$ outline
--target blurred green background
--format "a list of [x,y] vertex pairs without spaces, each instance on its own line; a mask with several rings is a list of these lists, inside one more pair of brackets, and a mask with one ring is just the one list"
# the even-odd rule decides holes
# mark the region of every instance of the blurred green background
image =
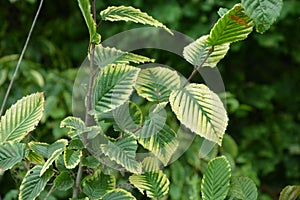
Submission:
[[[230,156],[234,162],[236,175],[248,176],[254,180],[258,187],[260,200],[277,199],[282,188],[287,185],[300,184],[300,96],[299,92],[300,74],[300,0],[284,0],[284,6],[280,17],[270,30],[263,35],[254,32],[244,41],[233,44],[229,52],[218,66],[223,78],[227,93],[227,106],[230,120],[227,132],[234,140],[230,138],[226,140],[231,149]],[[64,117],[72,114],[72,89],[77,70],[86,56],[86,51],[88,47],[88,32],[75,0],[53,1],[45,1],[15,83],[7,103],[7,108],[22,96],[38,91],[44,91],[46,98],[45,114],[38,128],[32,135],[31,139],[50,142],[67,135],[64,131],[59,129],[59,123]],[[228,0],[182,0],[156,1],[151,0],[119,1],[106,2],[97,0],[97,13],[111,5],[130,5],[139,8],[165,24],[171,29],[181,32],[195,39],[209,32],[211,28],[218,18],[217,12],[220,6],[228,8],[240,1]],[[0,104],[2,102],[18,58],[23,46],[39,2],[35,0],[0,0]],[[171,182],[170,195],[169,199],[200,199],[199,195],[201,176],[201,164],[198,158],[199,137],[187,152],[176,162],[167,169]],[[155,58],[157,63],[167,64],[187,76],[194,68],[182,60],[178,60],[178,56],[155,51],[148,51],[152,54],[143,54]],[[102,22],[98,31],[102,36],[102,40],[122,31],[141,26],[134,24]],[[0,179],[0,193],[2,197],[11,189],[16,187],[18,183],[15,177],[6,172]],[[236,142],[238,149],[232,150]],[[192,81],[201,82],[198,77]],[[222,149],[226,152],[226,146]]]

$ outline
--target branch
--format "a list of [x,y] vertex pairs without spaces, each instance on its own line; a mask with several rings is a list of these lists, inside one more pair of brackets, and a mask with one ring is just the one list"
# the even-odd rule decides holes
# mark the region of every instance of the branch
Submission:
[[204,64],[207,60],[214,50],[214,46],[212,46],[209,50],[206,56],[198,67],[195,67],[193,71],[189,77],[186,81],[184,85],[181,87],[183,88],[190,82],[192,78],[198,70],[202,67],[203,67]]
[[43,3],[43,0],[41,0],[37,11],[33,21],[30,29],[25,43],[20,56],[18,60],[17,65],[14,72],[4,98],[2,104],[0,111],[0,116],[2,116],[3,111],[9,94],[11,90],[12,86],[14,82],[14,80],[18,71],[19,71],[20,65],[23,58],[28,45],[29,41],[31,37],[31,35],[35,25],[39,14]]
[[[86,97],[87,98],[86,101],[87,102],[85,114],[85,125],[88,126],[92,125],[91,121],[92,119],[91,115],[88,114],[88,113],[91,109],[92,105],[91,103],[92,89],[94,78],[94,60],[95,44],[93,43],[89,45],[92,48],[89,48],[90,60],[90,65],[89,80],[88,89]],[[75,184],[73,190],[73,198],[78,198],[78,194],[80,189],[80,185],[83,172],[82,158],[81,156],[76,177]],[[93,18],[96,23],[96,0],[93,0],[92,4],[92,8]],[[83,139],[83,143],[86,144],[87,142],[87,137],[85,133],[82,134]]]

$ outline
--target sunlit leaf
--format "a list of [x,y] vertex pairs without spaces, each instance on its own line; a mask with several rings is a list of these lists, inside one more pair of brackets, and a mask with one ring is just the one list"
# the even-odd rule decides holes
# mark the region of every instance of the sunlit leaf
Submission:
[[108,144],[102,144],[100,148],[101,148],[102,152],[112,160],[122,166],[127,170],[130,172],[137,174],[141,173],[142,166],[141,165],[135,158],[136,157],[137,143],[133,136],[127,135],[127,136],[123,138],[116,142],[110,142],[109,140]]
[[147,172],[141,173],[143,174],[137,175],[135,174],[129,177],[129,179],[130,183],[134,185],[143,195],[145,190],[148,197],[153,198],[165,196],[168,193],[169,189],[169,181],[167,177],[161,170],[156,170],[158,171]]
[[100,69],[100,71],[96,77],[94,81],[93,93],[92,98],[92,106],[94,114],[99,115],[105,112],[111,111],[121,105],[128,101],[130,96],[133,91],[133,87],[137,78],[138,72],[139,74],[140,69],[127,65],[117,64],[119,65],[114,65],[105,67]]
[[92,43],[99,44],[101,40],[101,36],[97,33],[97,29],[96,24],[92,16],[91,12],[91,8],[90,1],[88,0],[78,0],[79,7],[81,11],[87,25],[90,37],[90,43]]
[[161,162],[165,165],[167,165],[171,157],[175,151],[178,145],[178,142],[176,138],[176,134],[166,123],[166,115],[163,114],[164,110],[164,106],[158,105],[151,112],[150,110],[149,118],[145,121],[141,130],[137,132],[137,138],[139,143],[146,149],[147,149],[160,159]]
[[43,93],[34,93],[19,100],[6,111],[5,115],[1,117],[0,130],[0,144],[9,141],[15,141],[17,142],[21,140],[30,132],[35,129],[36,126],[39,122],[41,120],[44,108],[44,100]]
[[137,63],[154,62],[154,59],[152,59],[139,55],[127,52],[122,51],[115,48],[108,47],[104,47],[100,44],[95,46],[94,61],[96,66],[100,67],[99,68],[114,64],[129,64],[130,62]]
[[150,68],[142,69],[140,72],[138,76],[137,82],[135,87],[139,96],[141,96],[145,98],[149,101],[153,101],[158,102],[168,101],[170,93],[171,93],[172,89],[181,87],[180,86],[180,78],[176,71],[161,67],[152,67],[154,68]]
[[[211,46],[207,44],[207,41],[208,35],[204,35],[184,48],[183,55],[186,60],[193,65],[198,66],[203,66],[215,67],[220,60],[224,58],[229,49],[230,43],[226,43],[219,45],[215,45],[211,54],[208,56],[209,52],[212,47]],[[205,58],[207,60],[204,62]]]
[[106,9],[100,12],[100,17],[101,15],[102,20],[109,21],[130,21],[132,22],[144,24],[162,28],[169,32],[169,33],[173,35],[173,33],[164,25],[160,22],[154,19],[146,13],[141,11],[141,10],[134,8],[130,6],[111,6]]
[[254,25],[253,21],[244,13],[243,9],[240,4],[236,4],[233,8],[226,13],[219,19],[211,30],[209,37],[207,39],[207,44],[211,46],[219,45],[227,43],[230,43],[238,41],[243,40],[251,33]]
[[170,104],[173,111],[177,117],[180,122],[188,128],[197,134],[220,145],[227,126],[228,119],[225,108],[219,97],[206,86],[202,84],[197,84],[193,83],[188,85],[184,88],[179,90],[175,90],[171,93],[170,98]]

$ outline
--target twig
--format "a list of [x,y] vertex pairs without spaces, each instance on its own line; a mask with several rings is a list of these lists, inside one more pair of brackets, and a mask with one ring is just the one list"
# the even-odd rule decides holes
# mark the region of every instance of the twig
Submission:
[[[85,114],[85,124],[86,126],[90,126],[91,124],[91,115],[90,117],[89,112],[91,109],[91,101],[92,89],[94,78],[94,60],[95,44],[93,43],[89,45],[91,47],[91,51],[89,51],[90,57],[90,64],[89,81],[87,95],[86,94],[87,101],[85,102],[87,102]],[[83,172],[82,158],[81,156],[76,177],[75,184],[73,190],[73,198],[78,198],[78,194],[80,189],[80,184]],[[93,18],[96,23],[96,0],[93,0],[92,5]],[[82,135],[84,144],[88,143],[87,142],[86,134],[84,132]]]
[[18,60],[17,65],[11,80],[7,90],[4,98],[2,104],[0,112],[0,116],[2,116],[3,111],[9,94],[11,90],[13,83],[18,71],[19,71],[20,65],[26,50],[31,36],[33,30],[37,20],[39,14],[43,3],[43,0],[41,0],[37,11],[36,13],[30,29],[25,43],[20,56]]
[[204,64],[207,60],[214,50],[214,46],[212,46],[209,50],[206,56],[203,60],[199,66],[195,67],[193,71],[182,87],[183,88],[190,82],[192,78],[195,74]]
[[45,197],[44,200],[47,200],[48,198],[51,194],[51,192],[52,194],[55,188],[55,184],[53,184],[51,188]]

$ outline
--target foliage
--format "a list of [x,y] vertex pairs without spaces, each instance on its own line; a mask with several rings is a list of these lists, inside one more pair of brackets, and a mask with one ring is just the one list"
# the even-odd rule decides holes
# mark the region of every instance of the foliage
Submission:
[[[21,159],[42,165],[44,170],[42,174],[40,169],[39,173],[34,173],[34,176],[43,174],[43,178],[51,169],[47,170],[48,166],[56,168],[54,177],[52,177],[50,182],[54,179],[54,193],[50,197],[62,195],[57,190],[62,189],[67,191],[66,195],[70,195],[70,185],[75,184],[75,179],[74,174],[82,157],[90,153],[86,150],[87,146],[83,145],[74,145],[79,138],[84,137],[85,134],[89,134],[96,130],[97,134],[106,137],[108,141],[106,144],[102,144],[101,149],[105,150],[105,155],[108,155],[115,159],[100,162],[90,154],[85,164],[89,179],[82,179],[82,185],[84,194],[88,196],[94,195],[87,191],[103,191],[103,188],[95,188],[99,180],[96,176],[106,177],[114,183],[115,177],[118,181],[118,185],[113,183],[111,188],[100,193],[100,197],[103,196],[103,199],[113,199],[119,196],[122,198],[135,199],[129,192],[140,198],[142,196],[135,189],[123,187],[121,182],[128,181],[127,172],[124,177],[120,175],[105,175],[101,172],[107,172],[107,169],[99,170],[100,166],[105,166],[105,164],[110,163],[121,168],[121,175],[126,168],[131,169],[125,161],[122,161],[125,157],[117,157],[123,155],[116,155],[114,149],[118,149],[121,144],[118,142],[125,138],[125,143],[129,133],[130,141],[137,141],[135,145],[146,149],[153,152],[165,166],[174,152],[170,151],[161,152],[156,150],[164,146],[166,151],[173,148],[176,144],[172,138],[176,136],[172,130],[175,126],[170,123],[170,119],[171,107],[161,105],[168,110],[167,126],[162,128],[162,133],[168,135],[168,138],[159,138],[157,134],[147,138],[139,137],[142,135],[149,135],[149,128],[154,127],[158,128],[162,126],[158,123],[161,115],[155,115],[156,112],[145,111],[147,107],[139,104],[125,101],[114,103],[109,113],[103,113],[103,108],[107,105],[112,105],[111,102],[102,102],[97,100],[95,104],[100,102],[100,109],[94,109],[91,113],[95,114],[100,130],[95,127],[86,127],[83,121],[79,122],[79,119],[71,117],[67,118],[61,125],[61,127],[66,127],[71,129],[67,135],[65,129],[59,130],[60,121],[65,116],[70,113],[71,98],[70,93],[72,86],[72,80],[75,76],[76,70],[70,69],[70,63],[72,59],[80,62],[82,58],[77,54],[84,54],[81,50],[85,41],[82,41],[84,31],[82,31],[76,26],[79,20],[78,13],[73,15],[64,23],[69,26],[68,35],[65,40],[73,39],[77,42],[70,42],[62,47],[63,54],[59,49],[59,45],[55,46],[48,38],[50,34],[45,31],[45,35],[41,36],[40,41],[36,42],[37,46],[42,47],[41,53],[37,54],[33,48],[28,50],[28,57],[23,61],[24,65],[20,76],[24,78],[24,83],[20,84],[23,87],[17,87],[13,93],[16,98],[26,94],[21,93],[25,91],[33,92],[37,90],[45,90],[46,98],[44,115],[41,122],[41,126],[35,131],[30,134],[38,141],[47,141],[47,143],[37,142],[31,142],[29,146],[24,150],[24,143],[26,139],[20,143],[16,143],[9,141],[2,145],[4,157],[15,158],[4,170],[9,169]],[[284,109],[298,110],[296,106],[298,101],[296,96],[293,100],[294,108],[288,108],[284,107],[289,98],[289,92],[283,88],[287,88],[278,83],[284,79],[284,85],[288,86],[291,81],[289,76],[276,80],[277,84],[271,86],[266,84],[271,81],[265,78],[262,83],[251,83],[257,79],[250,79],[253,74],[260,76],[259,73],[251,73],[250,69],[251,65],[249,66],[242,64],[240,69],[237,69],[235,59],[230,58],[234,53],[234,57],[244,61],[249,59],[249,51],[254,52],[253,49],[243,50],[240,43],[231,45],[228,43],[223,44],[219,44],[218,32],[219,28],[227,28],[227,22],[237,21],[236,25],[243,29],[244,22],[242,17],[237,19],[235,15],[239,15],[242,13],[235,13],[232,15],[225,14],[232,12],[240,12],[240,4],[231,9],[225,11],[217,24],[213,28],[211,34],[199,38],[197,43],[193,43],[185,48],[185,59],[192,64],[198,66],[208,66],[215,67],[219,62],[219,66],[224,66],[221,60],[226,55],[230,45],[232,51],[228,53],[229,65],[234,67],[224,68],[224,74],[226,79],[230,74],[230,82],[228,85],[229,90],[234,92],[234,96],[230,97],[227,101],[230,113],[229,119],[233,117],[232,124],[238,124],[234,128],[230,123],[228,132],[238,141],[239,153],[237,153],[235,142],[229,135],[225,134],[220,148],[216,146],[211,150],[211,155],[203,158],[198,156],[200,144],[204,142],[203,138],[197,137],[188,152],[180,160],[175,162],[166,170],[156,173],[170,180],[170,191],[168,194],[171,199],[186,199],[190,198],[195,199],[200,199],[200,194],[201,174],[206,175],[206,171],[210,169],[207,165],[211,166],[210,160],[218,155],[225,155],[226,157],[216,158],[226,160],[226,167],[230,163],[231,172],[237,175],[247,175],[254,179],[258,186],[260,177],[262,182],[268,181],[271,185],[275,181],[269,180],[274,174],[275,167],[283,165],[287,169],[286,176],[287,180],[294,184],[300,184],[297,181],[297,170],[299,166],[296,161],[299,155],[298,137],[291,134],[297,133],[297,126],[293,121],[298,119],[292,110],[293,116],[288,114],[289,110]],[[180,2],[172,2],[166,6],[162,3],[157,3],[157,9],[151,10],[151,6],[147,7],[147,2],[137,1],[133,3],[139,7],[143,7],[155,16],[165,22],[173,28],[185,32],[195,37],[209,32],[210,23],[215,20],[209,21],[215,19],[213,14],[218,6],[225,6],[218,2],[209,1],[195,4],[196,1],[183,4]],[[143,97],[150,101],[154,101],[154,104],[169,101],[169,96],[175,89],[180,93],[180,88],[186,83],[175,84],[174,86],[169,84],[161,85],[164,80],[157,78],[160,81],[158,86],[154,86],[155,83],[151,82],[151,79],[146,70],[141,70],[136,78],[134,76],[135,81],[131,83],[137,91],[138,95]],[[107,70],[111,72],[115,72],[112,66],[118,67],[120,65],[112,62],[116,60],[121,60],[122,65],[128,68],[135,69],[132,65],[135,59],[142,63],[151,61],[145,57],[133,57],[133,54],[114,49],[104,48],[99,45],[98,47],[105,55],[103,59],[94,63],[107,63]],[[281,48],[277,47],[281,52],[288,52],[287,43],[282,42],[284,40],[275,30],[280,28],[275,27],[269,31],[270,37],[266,33],[267,40],[262,36],[253,36],[250,40],[251,42],[256,41],[256,44],[269,48],[279,44]],[[249,192],[240,193],[240,191],[245,191],[241,188],[251,188],[251,192],[256,190],[253,183],[246,178],[239,177],[236,179],[232,179],[228,195],[237,198],[245,199]],[[91,17],[89,4],[81,6],[89,1],[79,1],[80,8],[83,12],[87,24],[92,23],[88,26],[90,33],[90,43],[99,43],[101,38],[95,30],[95,25]],[[0,83],[6,85],[5,81],[9,79],[16,56],[10,55],[1,59],[1,66],[7,66],[7,62],[12,67],[0,67]],[[117,113],[120,117],[126,110],[126,104],[131,105],[129,112],[133,115],[137,116],[136,124],[132,127],[128,127],[128,123],[118,121],[114,121]],[[103,22],[100,29],[103,33],[102,38],[115,32],[120,31],[122,26],[125,29],[132,25],[117,26],[109,25],[109,29]],[[297,16],[298,11],[294,9],[297,1],[286,1],[289,6],[282,9],[286,16],[291,15]],[[259,24],[263,18],[256,17],[259,15],[250,16],[246,2],[248,1],[242,1],[242,7],[246,10],[246,14],[253,18],[257,28],[262,28]],[[153,189],[146,185],[140,186],[140,181],[134,184],[139,191],[146,190],[149,196],[153,195]],[[57,143],[55,142],[51,144],[46,138],[57,139],[63,136],[68,136],[70,137],[67,142],[63,141]],[[63,25],[60,25],[61,21],[57,22],[53,20],[45,29],[51,30],[51,26],[63,30]],[[42,180],[38,188],[39,191],[33,191],[32,197],[38,194],[42,190],[44,182],[49,180],[38,177],[34,180]],[[274,107],[269,101],[275,102],[282,110],[280,114],[273,115]],[[101,126],[103,120],[112,125],[114,130],[105,131],[101,131],[106,129]],[[128,10],[124,9],[126,6],[120,6],[123,10],[119,13],[124,13],[125,10],[126,15],[131,12],[142,12],[137,9],[128,8]],[[46,68],[41,69],[41,63],[46,63],[51,60],[51,71],[45,71]],[[192,19],[199,20],[206,26],[187,23],[187,18]],[[61,188],[60,177],[67,177],[69,174],[69,179],[62,178],[67,181],[66,188]],[[7,35],[7,41],[22,40],[21,32],[16,38]],[[268,29],[278,15],[275,14],[262,30]],[[20,1],[13,4],[21,10],[28,6]],[[131,175],[140,179],[147,180],[148,174],[142,174]],[[64,38],[56,39],[63,35],[57,34],[53,37],[53,41],[64,41]],[[114,16],[119,12],[115,12],[117,7],[110,7],[105,11],[114,11]],[[10,48],[3,48],[8,46],[5,42],[1,42],[1,50]],[[169,15],[168,18],[164,19],[163,10],[168,11]],[[73,57],[66,61],[64,56],[71,53]],[[214,46],[213,52],[205,59],[211,48],[210,44]],[[103,8],[107,6],[103,2],[99,2],[98,7]],[[251,163],[257,160],[264,160],[259,164],[251,165]],[[274,144],[278,149],[269,144],[270,138],[274,140]],[[287,136],[283,137],[279,134],[283,131],[288,132]],[[239,57],[236,50],[241,50],[240,55],[246,55],[246,57]],[[159,147],[153,146],[157,140],[160,140]],[[113,138],[112,138],[112,132],[121,133]],[[18,164],[12,168],[12,172],[17,171]],[[7,154],[6,148],[15,150]],[[26,180],[30,180],[33,176],[26,175]],[[244,85],[241,82],[245,80],[251,82]],[[293,53],[295,62],[297,58],[297,53]],[[17,88],[22,88],[26,86],[26,90],[21,91]],[[26,135],[33,129],[29,129],[21,138]],[[151,56],[161,59],[158,55],[152,54]],[[246,77],[242,70],[250,73]],[[276,136],[275,138],[268,132],[274,132]],[[282,95],[275,95],[279,89]],[[105,93],[114,95],[116,91],[110,92]],[[46,191],[53,191],[51,188],[46,187]],[[256,154],[257,149],[265,149]],[[294,44],[296,44],[297,39],[293,36]],[[170,70],[172,74],[176,77],[175,71]],[[235,40],[220,40],[230,42],[236,41]],[[26,192],[23,192],[24,197],[28,198]],[[19,177],[23,178],[25,174],[19,174]],[[185,21],[179,28],[180,21]],[[207,38],[210,38],[210,42],[206,44]],[[182,68],[179,63],[178,72]],[[294,52],[296,52],[298,47],[294,47]],[[54,136],[48,133],[54,131]],[[288,184],[283,181],[278,184]],[[172,66],[177,67],[176,61]],[[30,9],[23,9],[28,13]],[[7,52],[16,52],[11,49]],[[11,97],[10,104],[14,101]],[[171,119],[176,120],[176,115]],[[252,119],[252,122],[247,121],[247,119]],[[158,21],[151,25],[157,25]],[[270,73],[266,69],[265,74]],[[183,88],[189,88],[189,84]],[[258,95],[262,99],[256,99]],[[267,140],[261,140],[262,136]],[[129,155],[133,149],[129,149]],[[28,167],[34,167],[31,163]],[[111,56],[109,61],[107,55]],[[105,100],[111,96],[107,95]],[[289,151],[286,156],[284,152]],[[178,191],[182,192],[176,196]],[[226,5],[227,8],[233,5]],[[198,12],[199,9],[205,12]],[[125,55],[123,58],[118,55]],[[44,8],[49,10],[49,6]],[[164,94],[161,99],[160,94]],[[108,115],[113,116],[113,120]],[[242,138],[247,138],[244,140],[239,140]],[[279,141],[284,141],[281,145]],[[220,38],[224,37],[221,33]],[[243,35],[249,35],[246,29],[247,33]],[[188,51],[190,46],[192,50]],[[254,153],[250,151],[253,148]],[[116,188],[125,188],[123,189],[114,189]],[[43,54],[48,55],[46,58]],[[142,129],[138,128],[143,125]],[[123,129],[126,134],[122,133]],[[122,3],[126,5],[128,2]],[[97,37],[93,37],[96,33]],[[227,73],[225,69],[229,69]],[[157,178],[155,175],[151,177]],[[67,6],[63,5],[64,9]],[[155,87],[159,90],[154,90]],[[195,176],[196,172],[199,175]],[[255,195],[255,192],[250,193]],[[281,11],[277,9],[278,13]],[[118,84],[113,83],[114,86]],[[291,141],[293,145],[290,146]],[[64,196],[63,199],[68,197]],[[186,64],[183,66],[186,68]],[[168,148],[170,145],[172,148]],[[159,185],[154,187],[160,187]],[[262,31],[261,29],[256,30]],[[96,58],[100,55],[99,53]],[[145,14],[140,15],[145,16]],[[18,44],[18,42],[13,43]],[[283,121],[286,123],[281,123]]]

